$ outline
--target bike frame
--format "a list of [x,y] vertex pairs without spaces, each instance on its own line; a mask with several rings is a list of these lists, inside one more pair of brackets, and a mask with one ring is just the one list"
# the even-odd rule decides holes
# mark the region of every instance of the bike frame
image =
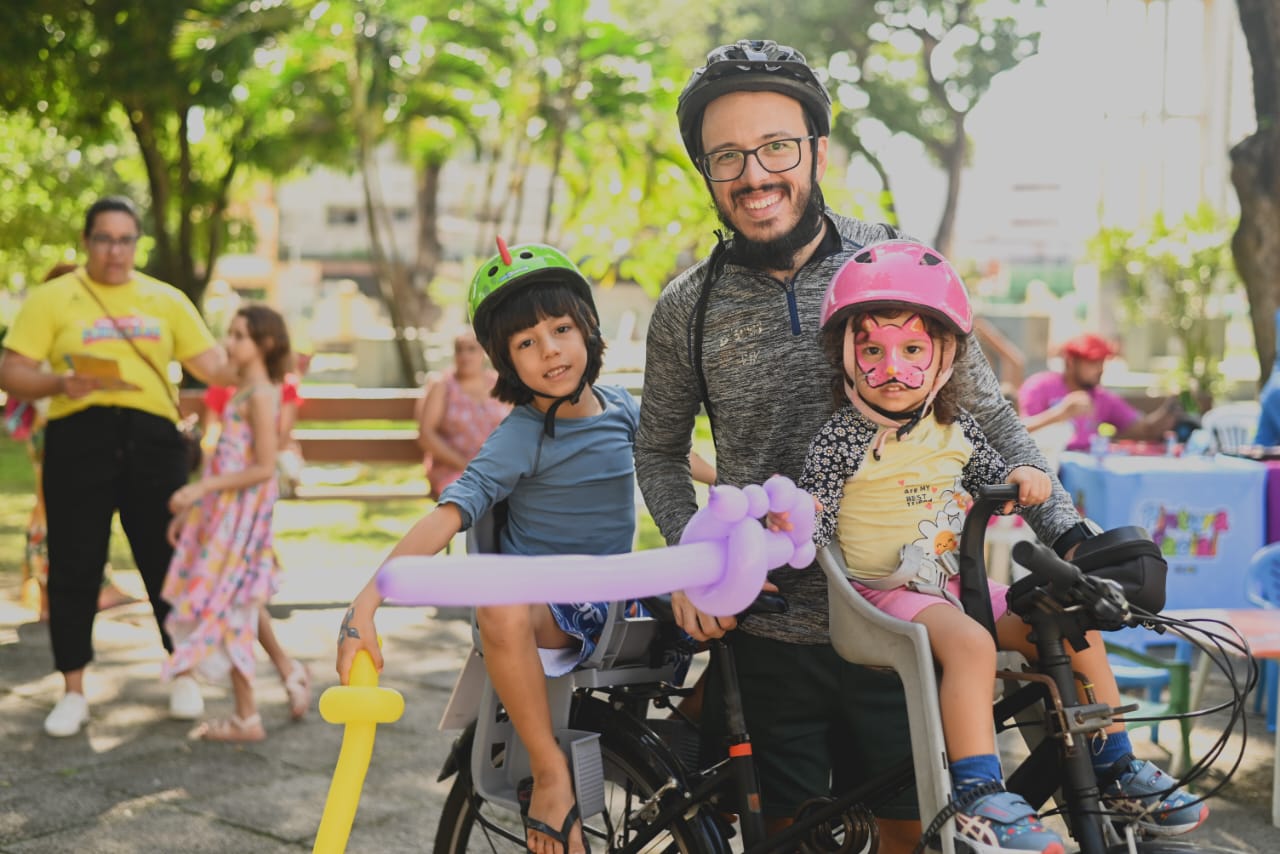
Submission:
[[[936,677],[924,627],[879,614],[856,613],[857,620],[888,619],[909,636],[911,664],[846,655],[846,649],[867,650],[840,636],[851,616],[834,598],[838,588],[830,566],[824,565],[832,582],[832,641],[838,652],[855,663],[894,667],[903,679],[908,697],[914,759],[907,758],[890,770],[805,813],[780,834],[766,837],[757,776],[731,649],[722,639],[711,642],[710,652],[723,689],[728,746],[725,758],[706,768],[686,769],[683,780],[672,780],[642,807],[646,814],[625,846],[609,849],[616,854],[634,854],[681,817],[700,807],[739,814],[745,854],[770,854],[794,850],[806,836],[828,828],[858,806],[876,806],[916,783],[925,822],[951,799],[944,752],[937,754],[942,734],[936,699]],[[1040,659],[1033,673],[1000,672],[998,677],[1027,683],[995,704],[994,713],[998,732],[1017,726],[1014,716],[1043,702],[1046,736],[1007,778],[1007,788],[1024,796],[1037,810],[1060,786],[1070,828],[1083,854],[1099,854],[1119,838],[1106,820],[1088,750],[1088,736],[1110,724],[1114,714],[1130,709],[1079,701],[1076,680],[1064,641],[1079,649],[1088,626],[1079,608],[1064,608],[1043,585],[1023,595],[1029,607],[1016,609],[1032,627]],[[987,520],[996,507],[1016,497],[1016,488],[998,487],[980,494],[965,523],[960,571],[985,583],[984,537]],[[666,684],[653,684],[654,696],[637,695],[638,683],[614,688],[598,680],[586,690],[608,694],[615,714],[631,715],[637,699],[644,700],[635,722],[648,730],[655,744],[661,740],[645,722],[643,712],[652,698],[666,702],[681,690]],[[933,777],[935,802],[927,802],[920,784],[922,774]],[[467,763],[468,756],[451,756],[440,779]],[[911,705],[926,706],[932,697],[933,717],[920,717]],[[948,832],[940,837],[944,853],[955,850]],[[851,590],[847,578],[840,576],[838,583]],[[936,792],[946,782],[945,796]]]

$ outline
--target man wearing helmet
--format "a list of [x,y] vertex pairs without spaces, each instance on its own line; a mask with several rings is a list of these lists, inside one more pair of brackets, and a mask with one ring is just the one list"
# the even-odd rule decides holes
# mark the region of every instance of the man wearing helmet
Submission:
[[[679,97],[678,116],[683,140],[730,235],[708,257],[680,275],[665,290],[650,322],[636,461],[637,476],[648,507],[667,540],[675,543],[696,507],[687,460],[695,417],[704,405],[712,422],[719,482],[739,485],[761,481],[773,473],[800,476],[809,442],[833,411],[827,369],[817,336],[820,306],[827,283],[851,252],[894,235],[887,227],[840,216],[825,207],[819,184],[827,165],[831,102],[827,91],[799,51],[767,41],[742,41],[713,50]],[[843,662],[829,646],[824,575],[811,569],[774,572],[770,578],[790,602],[787,614],[750,616],[740,622],[699,613],[680,592],[672,596],[678,621],[694,638],[720,637],[731,629],[743,697],[764,793],[764,813],[774,827],[783,826],[803,802],[891,765],[910,751],[904,704],[898,680]],[[990,367],[976,347],[954,365],[966,407],[1010,466],[1048,467],[1004,398]],[[1064,552],[1089,533],[1055,478],[1051,499],[1027,513],[1040,538]],[[918,813],[910,793],[880,816],[885,850],[910,850],[919,834]],[[704,733],[719,720],[716,680],[709,680]]]

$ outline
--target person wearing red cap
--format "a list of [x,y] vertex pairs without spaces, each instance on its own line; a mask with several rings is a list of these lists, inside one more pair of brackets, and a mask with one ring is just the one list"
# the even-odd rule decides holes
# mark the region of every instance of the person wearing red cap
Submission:
[[1062,372],[1044,371],[1029,377],[1018,391],[1019,411],[1028,430],[1032,432],[1052,424],[1071,421],[1076,429],[1067,446],[1067,450],[1088,450],[1092,436],[1097,433],[1099,425],[1107,422],[1115,427],[1115,438],[1157,440],[1174,428],[1178,413],[1177,401],[1171,397],[1147,416],[1134,408],[1119,395],[1102,387],[1100,383],[1106,360],[1119,352],[1114,345],[1096,334],[1085,333],[1068,340],[1061,348],[1064,365]]

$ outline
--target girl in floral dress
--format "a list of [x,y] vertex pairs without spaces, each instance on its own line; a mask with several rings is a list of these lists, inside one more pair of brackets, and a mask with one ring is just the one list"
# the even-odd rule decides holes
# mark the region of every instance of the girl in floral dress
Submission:
[[241,307],[233,319],[224,342],[230,361],[239,368],[240,382],[224,413],[221,432],[214,453],[206,461],[201,478],[177,490],[169,501],[174,518],[168,534],[176,549],[165,582],[163,597],[174,606],[165,624],[176,645],[163,670],[166,678],[194,675],[210,681],[231,678],[236,712],[228,718],[205,722],[197,732],[202,739],[220,741],[260,741],[266,736],[253,694],[259,609],[276,590],[277,564],[271,531],[272,515],[279,491],[275,474],[281,382],[286,371],[290,349],[288,334],[281,315],[263,305]]

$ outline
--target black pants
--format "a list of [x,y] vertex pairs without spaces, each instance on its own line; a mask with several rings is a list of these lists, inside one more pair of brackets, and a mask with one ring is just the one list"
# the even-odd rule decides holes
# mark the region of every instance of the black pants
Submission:
[[165,536],[171,517],[167,504],[171,494],[187,482],[184,444],[170,420],[129,408],[94,407],[49,422],[46,430],[43,478],[47,515],[49,568],[48,587],[50,633],[55,667],[63,673],[84,668],[93,658],[92,631],[108,550],[113,514],[118,511],[135,561],[143,579],[166,650],[172,652],[172,643],[163,625],[170,608],[159,596],[173,551]]

